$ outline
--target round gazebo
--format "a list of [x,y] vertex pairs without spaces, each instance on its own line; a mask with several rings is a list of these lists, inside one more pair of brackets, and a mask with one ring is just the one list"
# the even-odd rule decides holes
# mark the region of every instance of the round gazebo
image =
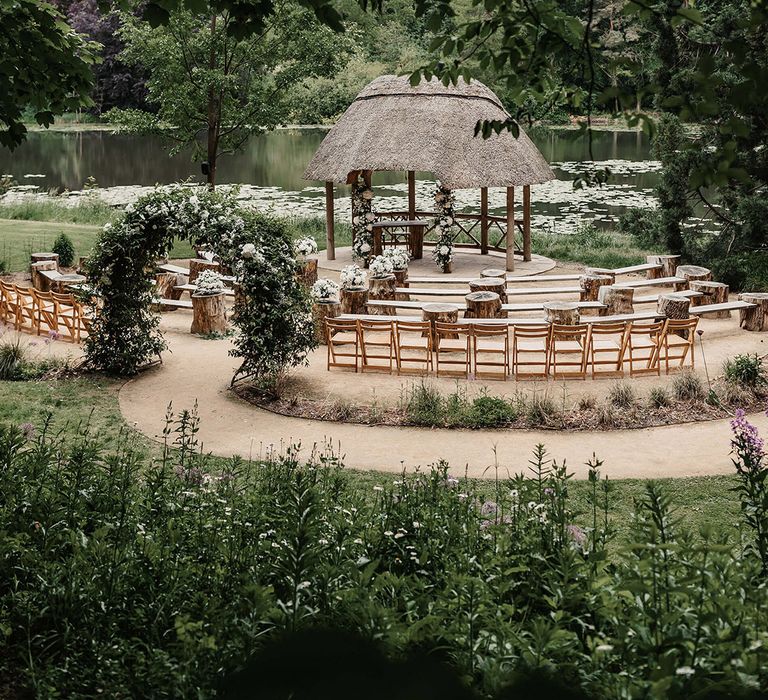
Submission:
[[[445,86],[435,78],[412,87],[407,77],[385,75],[374,80],[364,88],[326,136],[304,172],[304,179],[326,181],[327,258],[335,259],[334,230],[334,183],[352,184],[362,177],[369,187],[373,171],[406,171],[408,184],[408,212],[386,212],[387,218],[413,224],[416,220],[434,217],[434,212],[420,212],[416,210],[415,171],[431,172],[448,189],[481,188],[481,214],[455,214],[457,234],[463,233],[470,240],[455,246],[476,248],[484,255],[491,250],[506,251],[507,270],[513,270],[516,249],[526,261],[531,259],[530,230],[530,187],[556,178],[543,156],[521,128],[517,137],[507,130],[486,139],[475,135],[476,123],[488,120],[506,121],[510,116],[494,93],[482,83],[459,81],[457,85]],[[491,216],[488,212],[488,187],[506,187],[506,217]],[[515,187],[522,187],[522,220],[515,219]],[[517,228],[522,237],[522,246],[516,248],[514,232]]]

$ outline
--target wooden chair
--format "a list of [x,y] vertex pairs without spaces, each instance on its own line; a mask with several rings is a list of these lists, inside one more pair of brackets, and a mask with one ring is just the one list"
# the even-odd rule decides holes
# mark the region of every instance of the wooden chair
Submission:
[[[327,365],[329,371],[331,367],[354,368],[356,373],[358,369],[359,347],[359,336],[356,320],[326,319]],[[351,362],[348,358],[352,358]]]
[[[513,326],[513,337],[512,362],[516,380],[542,378],[547,379],[549,372],[551,333],[551,328],[549,324],[533,326]],[[521,367],[542,367],[542,372],[522,372]],[[529,361],[524,358],[538,355]]]
[[550,368],[552,375],[555,379],[565,378],[586,379],[590,328],[587,324],[571,325],[552,324],[550,354]]
[[667,319],[663,333],[660,349],[664,361],[666,374],[670,374],[670,361],[679,361],[672,369],[680,369],[684,367],[686,359],[690,357],[690,368],[695,368],[695,350],[694,343],[696,330],[699,320],[698,316],[687,319]]
[[18,319],[17,296],[13,285],[0,280],[0,317],[4,323],[11,323],[17,328]]
[[[650,323],[642,322],[631,322],[627,329],[626,351],[629,359],[631,377],[646,374],[654,374],[660,377],[659,353],[665,322],[659,321]],[[639,363],[640,367],[635,366]]]
[[[471,359],[471,351],[472,329],[471,325],[461,325],[453,323],[435,322],[436,345],[435,349],[436,371],[437,376],[457,376],[466,378],[470,377]],[[463,366],[463,370],[453,370],[441,369],[441,365],[456,365]],[[455,355],[459,355],[462,359],[456,359]]]
[[37,334],[42,334],[42,325],[45,324],[46,328],[46,332],[58,332],[58,318],[57,305],[51,293],[38,290],[31,288],[30,293],[32,297],[35,319],[35,324],[34,329]]
[[71,294],[64,294],[52,292],[51,295],[56,303],[59,326],[58,330],[67,329],[61,334],[68,337],[71,342],[79,342],[88,325],[82,304]]
[[[509,330],[507,326],[499,326],[476,324],[472,324],[474,373],[477,378],[485,378],[506,380],[510,372],[510,357]],[[490,367],[502,369],[484,371],[480,367]]]
[[[598,376],[611,377],[624,377],[623,365],[628,339],[628,324],[623,322],[617,323],[597,323],[591,325],[591,329],[588,352],[592,378],[594,379]],[[611,369],[598,371],[598,367],[607,366]]]
[[361,362],[360,366],[361,372],[370,371],[383,371],[391,373],[396,355],[394,333],[394,322],[390,320],[361,320],[357,321],[361,354]]
[[[397,367],[399,373],[414,373],[425,374],[434,368],[431,325],[430,321],[416,321],[412,322],[402,321],[397,321],[395,325],[395,346]],[[424,364],[423,371],[417,368],[405,368],[404,363],[413,363]]]
[[35,306],[34,299],[32,293],[32,288],[13,284],[16,293],[18,326],[17,324],[17,329],[27,328],[31,331],[35,331],[36,327]]

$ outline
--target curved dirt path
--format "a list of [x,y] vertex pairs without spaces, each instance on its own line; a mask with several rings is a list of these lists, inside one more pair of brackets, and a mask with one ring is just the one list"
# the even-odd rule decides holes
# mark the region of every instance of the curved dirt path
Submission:
[[[396,472],[447,460],[455,474],[466,472],[471,476],[493,476],[493,464],[499,464],[501,475],[526,470],[534,445],[544,443],[552,457],[565,460],[578,478],[586,476],[585,462],[595,453],[604,463],[602,473],[614,478],[682,477],[733,472],[729,451],[730,428],[727,420],[643,429],[591,433],[536,430],[503,432],[368,426],[322,422],[275,415],[243,402],[227,390],[235,362],[227,354],[230,342],[205,340],[191,336],[183,326],[190,322],[179,317],[176,329],[165,330],[172,353],[165,353],[163,365],[148,371],[124,385],[119,394],[120,406],[127,421],[149,436],[157,438],[161,433],[168,403],[172,401],[175,410],[192,407],[197,400],[201,420],[199,436],[206,450],[222,456],[263,454],[271,445],[277,448],[300,441],[304,449],[330,442],[348,467]],[[763,413],[750,417],[765,435],[768,431],[768,419]]]

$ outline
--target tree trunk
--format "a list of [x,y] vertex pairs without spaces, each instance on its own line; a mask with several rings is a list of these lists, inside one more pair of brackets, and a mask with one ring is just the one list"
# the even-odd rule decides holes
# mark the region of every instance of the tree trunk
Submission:
[[[402,270],[394,270],[394,273],[396,281],[396,287],[404,288],[409,286],[408,277],[408,272],[407,268]],[[395,299],[399,301],[409,301],[411,296],[407,293],[396,293]]]
[[486,291],[494,292],[499,295],[502,304],[507,304],[506,283],[506,275],[504,279],[492,278],[481,278],[469,281],[469,287],[471,292]]
[[331,301],[329,302],[317,302],[313,304],[312,310],[315,332],[315,336],[318,343],[323,345],[327,344],[325,322],[326,318],[335,318],[339,316],[341,312],[341,306],[340,302]]
[[59,270],[59,256],[57,253],[47,252],[42,253],[31,253],[30,258],[30,268],[33,263],[44,262],[54,262],[55,266],[52,268],[42,268],[45,269],[50,269]]
[[31,285],[37,290],[45,292],[50,291],[50,282],[46,277],[40,274],[41,271],[57,271],[58,267],[57,261],[52,259],[47,260],[43,260],[31,263]]
[[307,259],[299,262],[297,267],[296,274],[298,281],[307,289],[311,288],[318,278],[318,259]]
[[[221,105],[212,84],[208,91],[207,120],[207,153],[208,165],[207,182],[210,190],[215,190],[220,121],[221,117]],[[217,69],[216,41],[216,14],[211,16],[210,29],[209,68],[212,74]]]
[[189,268],[190,272],[189,279],[189,283],[194,284],[200,273],[205,270],[211,270],[218,273],[220,266],[218,262],[210,262],[206,260],[196,259],[191,259],[189,263]]
[[[591,274],[582,276],[579,281],[581,289],[580,296],[580,301],[598,301],[600,288],[604,286],[608,286],[612,284],[612,278],[607,275],[597,275]],[[581,312],[587,315],[593,314],[597,310],[586,309]]]
[[[393,274],[382,278],[373,277],[369,278],[369,299],[374,300],[384,300],[395,301],[396,278]],[[392,307],[381,307],[371,306],[370,311],[372,315],[396,315],[396,309]]]
[[[459,307],[453,304],[433,303],[429,303],[422,306],[422,318],[426,321],[430,321],[433,344],[436,348],[437,341],[436,330],[436,322],[447,323],[456,323],[458,319]],[[458,338],[458,334],[454,334],[452,338]]]
[[[689,288],[693,291],[701,292],[704,296],[691,298],[691,306],[695,307],[712,304],[718,304],[728,302],[729,296],[729,287],[726,283],[698,280],[692,280]],[[701,314],[702,317],[711,318],[722,319],[731,317],[731,311],[714,311]]]
[[712,275],[711,270],[700,266],[690,265],[683,265],[677,267],[676,276],[687,280],[681,283],[676,283],[674,287],[674,291],[681,291],[689,289],[689,282],[696,280],[708,281],[712,279]]
[[[674,294],[660,295],[657,304],[657,309],[659,313],[664,315],[667,319],[688,319],[690,316],[689,311],[691,299]],[[683,330],[674,332],[681,337],[687,338],[688,331]]]
[[633,301],[634,295],[634,289],[609,286],[603,286],[599,288],[598,301],[606,305],[607,308],[600,310],[600,316],[609,316],[634,313]]
[[358,315],[367,313],[367,305],[369,292],[367,288],[357,288],[341,289],[340,293],[341,313],[346,314],[354,314]]
[[498,318],[502,316],[500,295],[495,292],[487,291],[477,291],[469,293],[465,296],[467,308],[464,317],[481,319]]
[[[546,317],[548,323],[558,325],[574,326],[580,324],[580,315],[578,306],[574,303],[570,302],[558,302],[545,302],[543,305]],[[580,337],[578,336],[559,335],[562,340],[568,340]]]
[[646,258],[648,264],[657,264],[661,265],[661,269],[652,269],[647,271],[647,279],[655,279],[675,276],[681,257],[680,255],[648,255]]
[[746,330],[755,332],[768,331],[768,293],[745,293],[739,294],[739,300],[755,304],[755,307],[746,309],[740,309],[740,326]]
[[212,295],[192,295],[193,315],[193,319],[190,331],[193,334],[207,335],[214,333],[225,333],[227,329],[227,324],[226,311],[223,293]]
[[504,280],[506,283],[506,271],[502,269],[494,268],[487,268],[482,270],[480,274],[480,278],[495,278]]
[[[161,299],[180,300],[183,291],[175,289],[178,284],[178,277],[176,273],[163,272],[155,275],[155,280],[156,296]],[[177,308],[169,306],[166,310],[174,310]]]
[[615,273],[611,270],[603,268],[589,267],[585,267],[584,275],[589,276],[608,276],[611,280],[611,284],[615,284]]

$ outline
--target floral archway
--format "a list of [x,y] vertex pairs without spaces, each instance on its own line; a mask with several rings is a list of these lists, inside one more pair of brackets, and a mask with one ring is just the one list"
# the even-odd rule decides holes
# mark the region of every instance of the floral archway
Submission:
[[197,246],[206,245],[235,276],[237,289],[233,317],[236,333],[230,354],[242,360],[234,378],[251,376],[269,378],[303,362],[315,343],[308,295],[296,278],[296,264],[289,234],[280,222],[240,207],[232,195],[180,188],[158,189],[128,206],[120,219],[113,225],[107,224],[86,264],[89,283],[87,293],[94,310],[94,317],[85,346],[87,366],[121,376],[130,376],[157,357],[167,347],[159,328],[159,316],[151,310],[155,297],[153,274],[158,260],[168,255],[175,240],[187,240]]

